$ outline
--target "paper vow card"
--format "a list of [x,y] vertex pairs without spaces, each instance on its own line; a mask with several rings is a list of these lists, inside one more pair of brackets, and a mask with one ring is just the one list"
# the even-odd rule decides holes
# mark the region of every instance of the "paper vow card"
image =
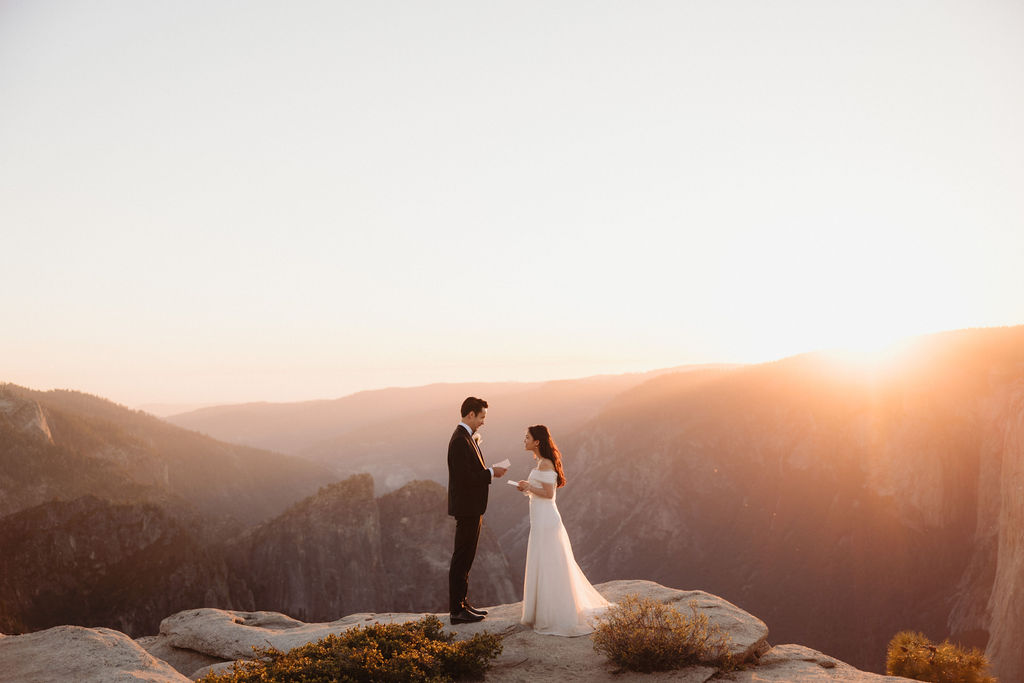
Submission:
[[510,481],[506,481],[507,484],[514,487],[518,487],[518,482],[509,480]]
[[495,467],[499,467],[507,469],[510,467],[511,463],[509,459],[506,459],[502,461],[493,465]]

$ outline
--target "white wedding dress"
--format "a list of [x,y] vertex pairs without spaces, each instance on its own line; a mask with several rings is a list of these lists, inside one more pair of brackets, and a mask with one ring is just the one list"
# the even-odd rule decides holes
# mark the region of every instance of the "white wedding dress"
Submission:
[[[531,525],[526,558],[523,607],[521,623],[532,627],[535,632],[548,635],[575,636],[591,633],[594,629],[593,618],[604,612],[610,605],[588,581],[576,562],[554,498],[549,499],[529,494]],[[556,484],[557,472],[533,469],[528,478],[531,485],[543,489],[542,483]]]

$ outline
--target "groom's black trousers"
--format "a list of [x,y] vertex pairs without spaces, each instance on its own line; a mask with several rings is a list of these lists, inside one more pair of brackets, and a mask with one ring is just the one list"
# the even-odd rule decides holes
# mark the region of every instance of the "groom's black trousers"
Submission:
[[475,557],[482,523],[482,515],[457,516],[454,549],[451,560],[449,574],[449,587],[450,613],[456,613],[461,610],[468,593],[468,576]]

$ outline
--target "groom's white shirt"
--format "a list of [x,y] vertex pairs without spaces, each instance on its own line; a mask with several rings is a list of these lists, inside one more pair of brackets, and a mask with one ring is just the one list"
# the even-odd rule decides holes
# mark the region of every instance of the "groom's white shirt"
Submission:
[[[467,425],[463,422],[460,421],[460,426],[466,429],[472,439],[473,434],[473,430]],[[489,467],[487,469],[490,473],[492,480],[494,477],[493,468]],[[476,448],[479,448],[478,444]]]

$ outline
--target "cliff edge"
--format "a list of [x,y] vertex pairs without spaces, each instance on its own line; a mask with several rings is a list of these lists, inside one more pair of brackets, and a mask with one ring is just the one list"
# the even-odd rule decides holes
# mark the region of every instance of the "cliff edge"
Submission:
[[[62,626],[20,636],[0,636],[0,681],[42,682],[54,680],[103,681],[148,681],[158,683],[186,683],[213,671],[227,670],[235,661],[252,656],[252,646],[290,649],[358,625],[401,622],[421,618],[426,614],[404,613],[359,613],[329,623],[306,623],[276,612],[241,612],[206,608],[178,612],[161,621],[159,634],[134,641],[114,630]],[[674,680],[695,683],[724,680],[746,683],[776,681],[876,683],[908,680],[864,672],[825,654],[796,644],[770,645],[768,629],[761,620],[721,598],[704,592],[677,590],[649,581],[619,580],[596,586],[608,600],[617,601],[630,594],[685,606],[691,601],[715,624],[729,632],[734,657],[746,663],[742,669],[724,675],[711,666],[695,666],[658,674],[616,674],[604,657],[594,651],[590,636],[571,638],[539,635],[519,624],[521,602],[488,607],[489,616],[484,622],[450,627],[462,639],[485,630],[502,635],[504,650],[486,675],[489,681],[521,682],[541,680],[582,681]],[[74,644],[75,657],[67,657],[68,648]],[[437,615],[447,624],[447,614]]]

